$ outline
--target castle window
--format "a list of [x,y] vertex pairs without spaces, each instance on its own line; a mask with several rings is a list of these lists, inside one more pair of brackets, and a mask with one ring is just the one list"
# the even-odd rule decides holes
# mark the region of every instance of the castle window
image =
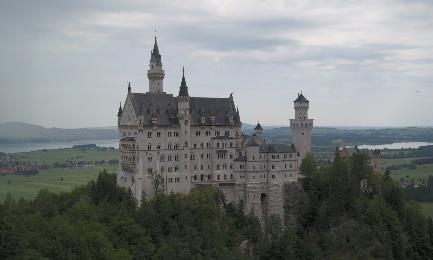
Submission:
[[208,167],[208,171],[210,169],[210,165],[208,165],[207,169]]
[[230,159],[233,159],[233,154],[230,154]]
[[167,158],[168,161],[172,161],[172,156],[170,154]]
[[200,169],[203,170],[203,165],[202,166],[201,164]]
[[217,176],[217,180],[220,180],[220,175],[218,174]]
[[179,161],[179,156],[177,155],[175,155],[175,161]]
[[187,170],[187,165],[184,165],[185,170]]
[[220,136],[220,131],[215,131],[215,136]]
[[231,173],[230,178],[233,179],[233,174],[232,175]]
[[217,148],[221,147],[220,146],[220,144],[221,143],[217,142]]
[[161,134],[161,132],[157,132],[157,138],[160,138]]
[[230,164],[230,169],[233,169],[233,164]]
[[255,179],[255,177],[257,176],[253,175],[253,179]]
[[160,170],[162,174],[164,171],[164,167],[162,166]]
[[148,144],[148,150],[151,150],[152,149],[152,145],[150,144]]
[[196,131],[196,136],[200,136],[201,134],[201,132],[200,131]]
[[230,148],[234,147],[233,146],[233,142],[230,142]]
[[208,181],[209,180],[211,180],[211,175],[209,173],[207,176]]
[[275,169],[275,166],[274,165],[270,166],[273,168],[271,169]]
[[197,175],[194,175],[194,180],[197,180]]
[[223,167],[223,169],[227,169],[227,166],[224,162]]
[[285,164],[285,168],[287,168],[287,164]]
[[224,174],[224,180],[227,180],[227,176],[228,175]]
[[197,148],[197,144],[194,143],[194,148]]
[[220,170],[220,166],[221,165],[217,164],[217,170]]
[[148,157],[148,161],[151,162],[152,162],[152,157]]
[[272,175],[272,179],[275,179],[275,175]]
[[225,136],[230,136],[230,131],[225,131]]
[[178,171],[179,167],[178,169],[178,166],[175,166],[175,172]]
[[304,135],[304,133],[301,134]]
[[202,142],[200,146],[201,146],[202,149],[204,146],[204,144]]
[[253,166],[253,170],[255,170],[255,166]]
[[292,168],[292,164],[290,164],[289,167]]
[[160,144],[157,145],[157,150],[160,150],[161,148]]
[[152,132],[148,132],[147,135],[148,138],[151,138],[152,136]]
[[203,181],[204,181],[204,175],[202,173],[200,176],[200,180]]
[[171,137],[172,136],[172,132],[170,130],[167,134],[168,137]]
[[179,136],[179,132],[174,132],[174,136],[177,137]]

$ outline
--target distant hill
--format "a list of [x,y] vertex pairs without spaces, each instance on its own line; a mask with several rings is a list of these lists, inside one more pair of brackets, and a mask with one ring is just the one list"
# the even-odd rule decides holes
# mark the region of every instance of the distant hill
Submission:
[[[314,127],[312,134],[312,142],[313,146],[334,146],[338,144],[352,145],[357,144],[383,144],[396,142],[417,141],[433,142],[433,128],[410,127],[400,128],[362,128],[328,127]],[[38,125],[16,122],[9,123],[0,123],[0,144],[12,143],[35,142],[66,141],[92,140],[113,139],[118,137],[116,126],[87,128],[68,129],[56,128],[46,128]],[[291,143],[290,129],[286,126],[282,126],[263,125],[264,131],[264,136],[268,142],[283,143]],[[256,124],[242,123],[242,132],[247,135],[253,134]]]
[[7,123],[0,123],[0,144],[11,143],[34,142],[66,141],[88,140],[93,139],[91,140],[112,139],[117,138],[117,129],[114,127],[86,128],[69,129],[55,128],[47,128],[37,125],[18,122],[9,122]]

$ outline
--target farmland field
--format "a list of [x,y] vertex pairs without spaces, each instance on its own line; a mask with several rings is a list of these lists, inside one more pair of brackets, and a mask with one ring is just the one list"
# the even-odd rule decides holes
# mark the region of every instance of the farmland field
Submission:
[[117,166],[113,166],[105,165],[107,166],[102,166],[83,168],[77,168],[68,170],[57,168],[46,170],[41,170],[39,174],[31,176],[16,175],[0,176],[0,201],[3,201],[7,194],[10,193],[15,200],[22,198],[27,199],[33,199],[40,189],[46,189],[52,192],[66,192],[71,190],[75,187],[85,184],[88,182],[97,178],[98,174],[101,170],[105,169],[109,172],[114,172],[117,170]]
[[27,161],[41,163],[48,163],[63,162],[67,160],[81,161],[82,160],[86,161],[107,160],[105,161],[118,159],[118,154],[117,150],[111,149],[107,149],[106,151],[93,149],[91,150],[83,150],[71,148],[63,148],[65,149],[46,150],[42,150],[30,152],[26,152],[18,153],[13,154],[15,158],[20,161]]
[[[39,174],[27,176],[21,175],[12,175],[0,176],[0,201],[3,201],[9,192],[15,200],[21,199],[19,198],[32,199],[42,189],[46,189],[53,192],[65,192],[69,191],[75,187],[85,184],[92,180],[96,179],[100,171],[104,169],[110,172],[117,172],[117,162],[107,162],[111,161],[118,160],[118,151],[114,149],[102,148],[104,149],[96,149],[82,150],[74,148],[63,148],[65,149],[43,150],[11,154],[11,157],[19,161],[36,163],[39,165],[49,165],[49,169],[39,169]],[[55,168],[54,163],[63,163],[68,161],[71,162],[67,168]],[[78,162],[85,162],[84,165],[89,167],[76,166]]]

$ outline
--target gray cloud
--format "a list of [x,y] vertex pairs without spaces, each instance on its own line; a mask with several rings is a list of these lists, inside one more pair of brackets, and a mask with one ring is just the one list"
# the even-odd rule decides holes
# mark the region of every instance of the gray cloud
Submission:
[[190,89],[194,95],[226,96],[233,91],[245,122],[262,121],[267,124],[287,124],[291,107],[290,100],[301,89],[312,101],[312,114],[321,125],[433,125],[433,106],[429,97],[433,96],[433,5],[431,1],[335,1],[329,2],[305,1],[219,1],[215,2],[197,1],[87,1],[1,1],[0,6],[0,55],[0,121],[25,121],[60,127],[112,125],[116,122],[113,116],[119,101],[124,100],[126,80],[132,80],[135,90],[146,91],[147,83],[145,73],[153,40],[153,31],[157,27],[166,73],[166,90],[175,93],[179,84],[180,67],[186,64]]

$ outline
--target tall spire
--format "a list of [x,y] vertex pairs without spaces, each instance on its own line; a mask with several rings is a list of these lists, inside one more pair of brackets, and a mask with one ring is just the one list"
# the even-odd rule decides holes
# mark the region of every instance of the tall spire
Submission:
[[161,57],[160,53],[159,52],[158,44],[157,43],[157,38],[155,34],[155,40],[153,50],[151,52],[151,58],[150,62],[155,62],[157,65],[162,66]]
[[131,88],[130,81],[128,81],[128,93],[131,93]]
[[184,72],[184,68],[183,66],[182,73],[183,73],[182,78],[181,84],[179,92],[179,96],[188,97],[189,97],[187,84],[186,83]]

